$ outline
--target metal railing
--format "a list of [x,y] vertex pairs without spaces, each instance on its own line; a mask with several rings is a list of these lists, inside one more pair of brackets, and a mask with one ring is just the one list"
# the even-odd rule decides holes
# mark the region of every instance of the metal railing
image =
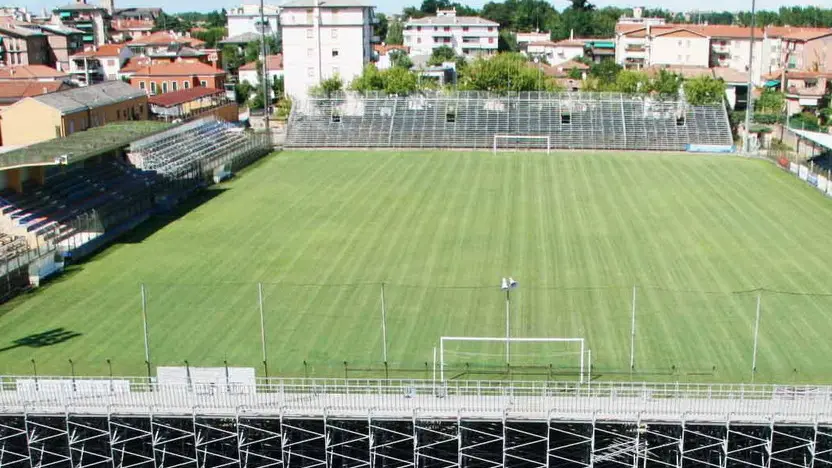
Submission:
[[129,377],[74,378],[70,377],[30,377],[0,377],[0,413],[38,412],[43,413],[71,412],[100,414],[115,412],[170,414],[234,414],[242,412],[269,415],[285,414],[363,416],[375,414],[396,417],[419,415],[426,417],[451,417],[462,414],[490,417],[509,413],[519,418],[536,419],[558,418],[579,420],[594,419],[626,420],[639,419],[772,422],[777,421],[805,422],[832,421],[832,386],[806,386],[702,384],[608,383],[593,384],[532,382],[395,380],[301,379],[258,379],[252,384],[216,381],[181,384],[161,384],[152,379]]

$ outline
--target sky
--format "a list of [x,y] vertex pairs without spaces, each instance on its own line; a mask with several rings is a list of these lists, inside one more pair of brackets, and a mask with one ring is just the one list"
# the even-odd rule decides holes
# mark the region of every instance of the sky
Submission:
[[[689,11],[695,7],[701,10],[750,10],[751,0],[697,0],[693,3],[689,0],[646,0],[641,2],[630,0],[617,1],[613,0],[595,0],[590,2],[600,7],[607,6],[629,7],[636,6],[659,7],[675,11]],[[167,12],[196,11],[209,11],[214,9],[229,8],[243,2],[254,3],[258,0],[237,0],[236,2],[227,0],[115,0],[116,8],[131,7],[161,7]],[[830,7],[830,0],[790,0],[786,2],[775,0],[757,0],[757,9],[777,10],[783,5]],[[421,0],[376,0],[377,11],[386,13],[399,12],[405,6],[421,4]],[[43,8],[49,9],[68,3],[72,0],[25,0],[17,2],[18,6],[25,6],[31,11],[39,13]],[[566,0],[556,0],[552,3],[558,10],[562,10],[570,3]],[[477,0],[468,2],[460,2],[479,7],[487,1]],[[276,0],[264,0],[268,3],[283,3]],[[99,0],[88,0],[89,3],[95,3]]]

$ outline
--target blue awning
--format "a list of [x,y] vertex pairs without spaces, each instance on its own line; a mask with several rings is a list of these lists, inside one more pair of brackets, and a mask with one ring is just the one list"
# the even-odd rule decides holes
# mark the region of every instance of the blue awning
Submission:
[[781,82],[780,80],[768,80],[764,85],[765,87],[769,87],[769,88],[773,87],[777,87],[780,86]]

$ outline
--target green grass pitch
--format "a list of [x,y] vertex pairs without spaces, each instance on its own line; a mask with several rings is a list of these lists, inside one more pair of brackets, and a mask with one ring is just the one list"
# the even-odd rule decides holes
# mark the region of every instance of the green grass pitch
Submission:
[[[501,276],[515,276],[521,286],[511,294],[513,337],[585,337],[592,352],[594,378],[625,380],[750,382],[757,288],[766,288],[761,297],[757,382],[828,382],[832,371],[832,297],[814,293],[827,293],[832,263],[825,254],[832,231],[832,203],[815,190],[766,162],[735,157],[679,154],[398,152],[286,152],[269,156],[234,180],[211,189],[208,201],[154,229],[143,228],[35,292],[18,298],[0,308],[0,374],[31,374],[33,358],[39,374],[70,374],[70,358],[78,375],[107,375],[109,359],[116,374],[145,374],[140,285],[146,284],[151,360],[154,365],[253,366],[262,376],[258,284],[262,283],[270,375],[340,377],[347,376],[382,376],[381,283],[385,283],[390,377],[430,377],[427,368],[440,335],[504,336],[504,295],[498,288]],[[517,362],[564,369],[576,366],[575,347],[516,345]],[[500,367],[503,344],[459,348],[454,360]],[[636,285],[635,371],[629,372],[632,287]]]

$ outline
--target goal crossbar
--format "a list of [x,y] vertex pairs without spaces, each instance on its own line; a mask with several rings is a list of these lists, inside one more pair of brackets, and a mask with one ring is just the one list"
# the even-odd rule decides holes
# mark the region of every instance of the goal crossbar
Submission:
[[546,135],[522,135],[500,134],[494,134],[493,139],[493,153],[496,154],[498,150],[499,144],[498,146],[499,141],[503,139],[508,140],[541,140],[545,141],[545,145],[546,153],[549,154],[551,150],[551,140],[550,136]]
[[550,343],[560,342],[563,343],[580,343],[580,382],[584,383],[584,368],[585,342],[585,338],[551,338],[515,337],[475,337],[453,336],[441,336],[440,341],[439,357],[440,365],[440,381],[445,381],[444,373],[445,363],[444,357],[445,353],[445,341],[451,341],[474,342],[504,342],[507,346],[512,342],[527,342]]

